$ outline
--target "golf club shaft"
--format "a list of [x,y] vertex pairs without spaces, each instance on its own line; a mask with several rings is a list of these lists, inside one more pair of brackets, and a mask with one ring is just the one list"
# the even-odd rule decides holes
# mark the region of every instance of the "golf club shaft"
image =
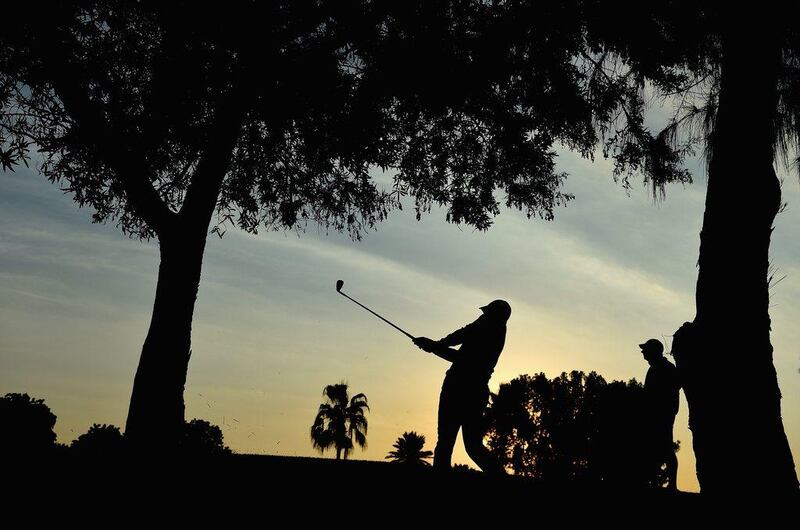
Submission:
[[337,292],[371,313],[385,322],[399,331],[405,335],[409,338],[413,340],[415,337],[393,323],[383,317],[349,296],[340,290]]

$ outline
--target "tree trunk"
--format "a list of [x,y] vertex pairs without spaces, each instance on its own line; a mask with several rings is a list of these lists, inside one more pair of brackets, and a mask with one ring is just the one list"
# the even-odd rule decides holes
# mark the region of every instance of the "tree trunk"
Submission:
[[163,451],[175,448],[179,442],[184,424],[184,401],[183,396],[191,350],[191,329],[193,313],[199,285],[206,234],[205,230],[173,229],[159,237],[161,259],[152,318],[135,377],[126,426],[126,435],[139,448]]
[[337,447],[336,452],[336,459],[339,460],[341,459],[341,448]]
[[[708,185],[699,256],[699,270],[696,291],[696,317],[685,340],[676,334],[674,348],[690,411],[690,420],[699,481],[703,494],[732,495],[754,491],[780,493],[797,491],[797,478],[780,411],[781,398],[772,356],[768,288],[769,248],[772,225],[781,203],[780,185],[773,167],[780,46],[777,41],[760,36],[770,34],[766,25],[759,26],[758,20],[729,20],[723,36],[723,67],[715,129],[708,143],[712,153],[708,174]],[[742,35],[759,35],[753,40]]]
[[[170,450],[177,447],[183,432],[185,407],[183,398],[191,349],[191,327],[201,274],[202,262],[209,225],[216,207],[223,179],[228,170],[251,95],[249,91],[255,85],[249,84],[247,90],[234,89],[218,103],[210,138],[192,176],[180,211],[176,215],[163,206],[164,214],[157,226],[150,226],[158,233],[161,258],[153,314],[135,377],[126,426],[126,436],[140,449]],[[149,212],[149,208],[142,202],[142,212]]]

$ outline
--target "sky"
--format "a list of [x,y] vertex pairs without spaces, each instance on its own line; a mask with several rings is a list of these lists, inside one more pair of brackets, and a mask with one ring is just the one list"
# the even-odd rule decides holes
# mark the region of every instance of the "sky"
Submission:
[[[489,386],[493,390],[521,373],[556,375],[570,370],[596,371],[608,379],[643,379],[647,368],[636,345],[653,336],[670,344],[670,335],[693,315],[696,265],[706,183],[702,166],[693,162],[694,184],[668,186],[666,200],[656,203],[647,187],[636,185],[628,192],[612,180],[610,164],[599,157],[594,163],[560,151],[558,168],[569,173],[565,188],[577,198],[557,211],[554,222],[530,219],[516,211],[504,210],[487,233],[446,223],[439,208],[416,222],[412,210],[397,211],[359,242],[310,227],[305,233],[269,232],[252,235],[230,229],[222,239],[209,236],[193,329],[193,349],[186,388],[187,418],[202,418],[222,426],[226,443],[237,452],[315,456],[308,433],[326,385],[345,380],[353,393],[365,392],[370,403],[368,447],[352,457],[381,461],[404,430],[425,434],[429,450],[435,442],[438,393],[448,363],[413,346],[408,339],[334,292],[335,280],[344,279],[346,292],[414,334],[439,338],[477,318],[480,306],[498,297],[509,301],[513,308],[506,345]],[[60,442],[68,443],[97,422],[124,426],[133,377],[150,318],[158,266],[157,244],[128,239],[112,225],[90,224],[90,210],[79,209],[68,196],[30,169],[0,175],[0,393],[25,392],[44,401],[59,418],[55,428]],[[775,362],[783,395],[783,417],[794,456],[800,455],[800,336],[796,324],[800,318],[800,186],[795,175],[784,174],[783,194],[788,206],[777,218],[770,257],[784,279],[771,292]],[[697,491],[686,404],[683,395],[674,434],[681,442],[678,488]],[[470,464],[459,439],[453,462]]]

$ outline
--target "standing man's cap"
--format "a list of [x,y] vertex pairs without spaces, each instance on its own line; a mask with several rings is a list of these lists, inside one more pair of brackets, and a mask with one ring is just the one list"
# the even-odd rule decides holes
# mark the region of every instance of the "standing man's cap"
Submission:
[[638,346],[644,351],[656,351],[663,354],[664,348],[663,344],[659,340],[655,339],[650,339],[643,343]]
[[510,318],[511,312],[511,307],[509,303],[503,300],[495,300],[485,306],[479,307],[485,314],[495,316],[507,320]]

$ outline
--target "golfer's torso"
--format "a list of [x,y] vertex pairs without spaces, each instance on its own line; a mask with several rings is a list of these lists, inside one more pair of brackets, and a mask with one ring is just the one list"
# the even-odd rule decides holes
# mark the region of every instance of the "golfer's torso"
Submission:
[[645,395],[649,402],[650,411],[655,415],[666,419],[673,419],[679,408],[679,394],[680,386],[678,381],[676,368],[668,360],[663,360],[662,362],[650,368],[646,375],[644,387]]
[[469,337],[462,343],[455,361],[447,372],[446,380],[468,386],[487,386],[504,346],[506,330],[504,326],[480,326],[473,330]]

